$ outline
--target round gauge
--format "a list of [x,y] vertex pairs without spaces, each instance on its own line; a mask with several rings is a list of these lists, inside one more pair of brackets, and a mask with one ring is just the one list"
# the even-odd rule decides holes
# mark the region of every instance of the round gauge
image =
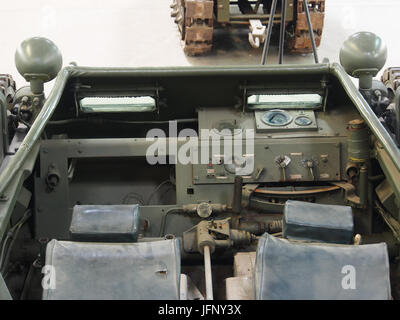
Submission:
[[289,124],[292,120],[292,116],[287,112],[283,110],[272,110],[267,112],[262,115],[262,121],[266,124],[272,126],[284,126]]
[[308,126],[312,124],[312,120],[308,117],[306,116],[300,116],[295,119],[295,124],[301,126]]

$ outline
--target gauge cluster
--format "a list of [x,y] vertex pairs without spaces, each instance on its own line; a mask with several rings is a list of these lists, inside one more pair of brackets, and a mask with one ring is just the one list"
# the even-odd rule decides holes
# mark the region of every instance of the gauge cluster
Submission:
[[294,131],[315,130],[319,129],[318,128],[314,110],[288,110],[275,109],[271,110],[255,111],[256,131],[260,133],[264,133],[282,131]]

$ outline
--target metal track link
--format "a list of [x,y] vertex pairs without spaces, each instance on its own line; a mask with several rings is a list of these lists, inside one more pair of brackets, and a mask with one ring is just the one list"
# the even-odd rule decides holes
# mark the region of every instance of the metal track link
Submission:
[[204,0],[175,0],[172,6],[173,10],[173,16],[175,16],[175,21],[178,25],[182,38],[184,41],[184,50],[186,54],[192,56],[205,54],[211,51],[213,38],[213,15],[214,1]]
[[[294,28],[294,34],[288,39],[287,44],[288,49],[293,53],[309,53],[313,52],[310,35],[308,29],[307,20],[303,5],[303,0],[298,0],[297,5],[297,17]],[[325,7],[325,0],[309,0],[310,11],[310,15],[315,37],[316,46],[318,47],[321,42],[322,33],[324,25]]]

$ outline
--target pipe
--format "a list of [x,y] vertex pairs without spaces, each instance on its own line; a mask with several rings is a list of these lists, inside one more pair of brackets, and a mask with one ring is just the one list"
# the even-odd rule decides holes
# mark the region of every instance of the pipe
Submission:
[[359,193],[360,199],[360,204],[364,206],[367,205],[368,197],[368,170],[366,166],[362,166],[360,169],[360,178],[359,182],[360,194]]
[[161,238],[165,236],[165,228],[167,219],[170,214],[184,213],[183,209],[178,207],[179,208],[172,208],[167,211],[163,216],[161,222],[159,236]]
[[5,156],[8,152],[9,145],[8,140],[8,132],[7,128],[8,126],[7,113],[7,109],[6,100],[4,95],[0,95],[0,120],[1,118],[3,123],[0,124],[2,126],[3,130],[2,135],[3,135],[2,139],[3,141],[2,146],[3,144],[2,156],[0,160],[2,161]]
[[274,196],[300,196],[315,195],[321,193],[329,192],[334,191],[341,189],[340,187],[336,186],[329,186],[327,187],[322,187],[305,190],[284,191],[268,189],[258,188],[254,190],[254,193],[265,194],[263,195]]
[[272,5],[271,11],[270,20],[268,24],[266,40],[265,39],[263,50],[261,62],[261,65],[265,65],[266,64],[266,60],[268,53],[270,45],[271,36],[272,32],[273,22],[276,10],[277,4],[277,0],[273,0]]
[[213,300],[213,289],[212,280],[211,263],[211,259],[210,248],[208,245],[204,246],[204,252],[203,250],[204,256],[205,275],[206,291],[206,300]]
[[282,0],[282,10],[281,23],[280,30],[279,49],[279,64],[281,64],[283,63],[284,45],[285,27],[286,27],[285,23],[286,17],[286,12],[287,0]]
[[303,0],[303,4],[306,15],[309,32],[310,34],[311,42],[313,50],[315,62],[317,65],[319,62],[316,46],[314,33],[313,29],[310,15],[309,10],[308,4],[307,0]]
[[198,122],[198,119],[192,118],[194,119],[179,119],[173,120],[157,121],[151,120],[147,121],[145,120],[141,121],[119,120],[108,119],[98,118],[76,118],[72,119],[68,119],[51,121],[48,122],[49,125],[64,125],[78,123],[86,123],[102,125],[107,123],[114,124],[167,124],[171,121],[175,121],[178,123],[193,123]]
[[239,214],[241,211],[242,194],[243,184],[243,178],[240,176],[235,176],[234,183],[234,192],[233,196],[232,209],[234,213]]

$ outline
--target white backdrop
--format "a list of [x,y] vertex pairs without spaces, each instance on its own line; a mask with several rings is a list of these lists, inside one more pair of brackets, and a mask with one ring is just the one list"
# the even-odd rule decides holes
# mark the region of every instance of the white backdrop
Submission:
[[[170,0],[68,0],[17,0],[3,5],[0,14],[4,32],[0,40],[0,73],[11,73],[20,87],[25,82],[14,66],[14,54],[16,46],[24,39],[33,36],[44,36],[53,40],[59,47],[63,54],[65,65],[74,60],[80,65],[93,66],[127,66],[132,67],[145,66],[248,64],[259,64],[261,50],[251,49],[247,42],[246,30],[238,31],[221,30],[223,42],[217,44],[213,53],[207,57],[195,58],[187,58],[183,53],[177,29],[170,15]],[[400,48],[398,18],[400,10],[400,0],[327,0],[325,26],[322,43],[319,51],[320,59],[327,57],[332,61],[338,61],[339,47],[348,36],[357,31],[372,31],[381,36],[388,45],[389,53],[387,66],[400,65]],[[311,56],[285,55],[285,63],[301,63],[313,61]],[[269,63],[277,63],[277,49],[272,47]],[[47,93],[52,84],[48,84],[46,88]]]

